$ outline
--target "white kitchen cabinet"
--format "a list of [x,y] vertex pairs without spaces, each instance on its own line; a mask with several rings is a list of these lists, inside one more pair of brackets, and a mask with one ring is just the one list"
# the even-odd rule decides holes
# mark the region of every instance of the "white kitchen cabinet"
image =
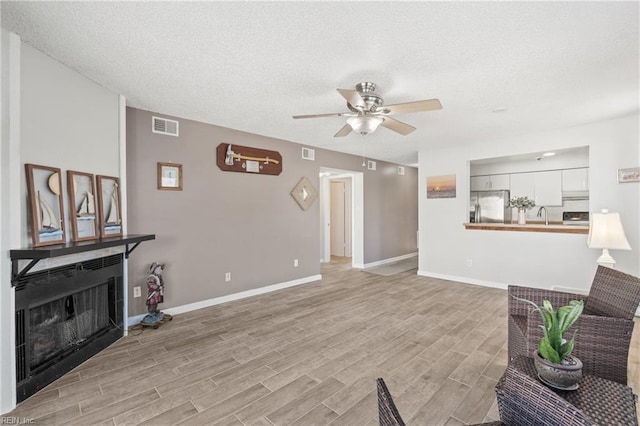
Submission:
[[522,197],[527,197],[531,199],[535,199],[535,180],[534,173],[517,173],[511,175],[511,183],[510,196],[511,198]]
[[471,191],[480,191],[489,189],[490,181],[488,176],[472,176],[470,179],[470,183]]
[[491,190],[510,190],[510,174],[500,174],[498,175],[491,175]]
[[510,198],[520,197],[527,197],[535,201],[536,206],[562,206],[562,176],[560,170],[511,174],[511,183]]
[[535,202],[537,206],[562,206],[562,174],[560,170],[552,170],[554,171],[535,172]]
[[574,169],[566,169],[561,171],[562,175],[562,191],[584,191],[588,190],[588,168],[578,168]]
[[472,176],[470,180],[471,182],[471,191],[478,191],[501,190],[508,190],[510,187],[510,174],[500,174],[497,175]]

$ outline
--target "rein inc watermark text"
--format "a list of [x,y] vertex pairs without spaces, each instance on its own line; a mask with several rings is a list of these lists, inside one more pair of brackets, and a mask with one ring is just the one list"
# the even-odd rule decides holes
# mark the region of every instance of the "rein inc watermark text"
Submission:
[[33,418],[22,417],[10,416],[0,416],[0,425],[16,425],[31,424],[35,424],[35,422]]

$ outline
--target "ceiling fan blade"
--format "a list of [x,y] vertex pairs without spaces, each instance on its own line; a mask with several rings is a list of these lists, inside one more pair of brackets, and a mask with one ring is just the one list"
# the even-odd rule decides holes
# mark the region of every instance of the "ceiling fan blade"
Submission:
[[424,111],[429,111],[442,109],[442,105],[438,99],[429,99],[431,100],[426,100],[402,103],[390,105],[386,105],[382,108],[384,112],[391,115],[396,114],[408,113]]
[[292,118],[297,119],[311,118],[328,117],[337,116],[341,116],[344,114],[342,113],[326,113],[324,114],[320,114],[302,115],[298,115],[292,116]]
[[416,128],[407,124],[391,118],[389,117],[384,117],[384,121],[380,125],[396,132],[403,135],[407,135],[411,133],[416,130]]
[[359,92],[355,90],[341,89],[336,89],[340,94],[340,95],[344,97],[351,106],[357,109],[361,110],[365,108],[366,104]]
[[350,134],[352,130],[351,126],[348,124],[347,124],[339,130],[334,136],[335,137],[342,137],[346,136]]

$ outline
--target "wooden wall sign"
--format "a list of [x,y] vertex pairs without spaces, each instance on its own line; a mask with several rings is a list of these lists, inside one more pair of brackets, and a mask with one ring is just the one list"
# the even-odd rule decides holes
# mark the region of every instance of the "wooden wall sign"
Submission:
[[282,171],[282,157],[280,152],[224,143],[217,146],[217,165],[221,170],[226,171],[267,175],[279,175]]

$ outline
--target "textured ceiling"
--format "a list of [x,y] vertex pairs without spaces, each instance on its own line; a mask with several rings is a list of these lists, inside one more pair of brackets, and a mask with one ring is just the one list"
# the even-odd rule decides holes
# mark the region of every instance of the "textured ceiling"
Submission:
[[[639,112],[639,2],[550,2],[536,3],[514,2],[130,2],[1,2],[3,27],[20,35],[24,41],[126,98],[130,106],[324,148],[361,155],[364,146],[368,157],[404,163],[416,163],[418,149],[475,143],[614,118]],[[360,81],[374,81],[387,104],[439,97],[444,110],[394,116],[418,129],[407,137],[383,128],[365,137],[353,133],[346,138],[332,138],[345,122],[343,117],[293,120],[292,115],[347,111],[345,104],[335,88],[351,88]],[[491,112],[497,108],[508,108],[507,112]]]

